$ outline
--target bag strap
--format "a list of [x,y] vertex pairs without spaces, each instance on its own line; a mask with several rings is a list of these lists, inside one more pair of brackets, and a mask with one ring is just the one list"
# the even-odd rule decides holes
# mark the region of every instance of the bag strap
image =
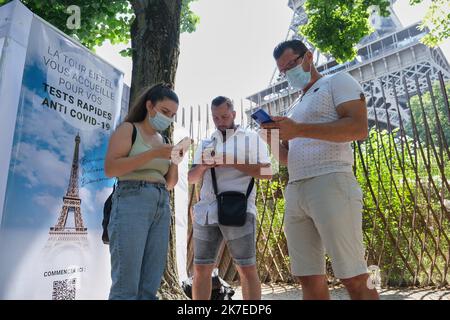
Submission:
[[[137,129],[134,123],[130,122],[131,123],[133,127],[132,138],[132,146],[136,140],[137,133]],[[167,136],[166,135],[162,135],[164,143],[169,144],[170,142]]]
[[[211,172],[213,187],[215,195],[218,196],[218,192],[217,181],[216,177],[215,168],[210,168]],[[254,182],[255,180],[252,176],[252,178],[248,186],[246,194],[246,198],[248,198],[250,195],[254,186]]]
[[255,179],[252,176],[252,178],[247,189],[246,197],[248,198],[250,195],[254,186]]
[[215,195],[218,196],[218,190],[216,177],[215,170],[214,168],[209,169],[211,170],[212,182]]
[[136,139],[137,133],[137,129],[134,123],[131,123],[133,127],[132,138],[132,145],[133,145]]

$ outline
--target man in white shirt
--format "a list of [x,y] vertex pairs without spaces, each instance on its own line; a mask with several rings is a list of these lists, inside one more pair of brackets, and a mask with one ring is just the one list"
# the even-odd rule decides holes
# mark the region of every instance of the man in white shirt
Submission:
[[[194,155],[194,164],[188,174],[188,180],[191,185],[203,180],[200,195],[200,201],[194,206],[193,227],[194,249],[194,273],[192,293],[192,298],[198,300],[210,299],[211,289],[211,274],[215,266],[218,252],[223,239],[225,240],[239,273],[244,299],[257,300],[261,298],[261,288],[256,266],[256,215],[257,211],[255,203],[256,193],[256,186],[251,188],[251,182],[253,178],[264,179],[271,179],[270,159],[266,143],[260,138],[256,132],[235,125],[236,112],[230,99],[220,95],[211,102],[211,109],[214,123],[217,129],[209,139],[201,141]],[[245,193],[252,188],[247,200],[247,212],[244,226],[232,226],[220,224],[218,220],[218,206],[212,180],[211,168],[215,169],[218,193],[233,191]]]
[[329,76],[322,76],[316,69],[313,63],[313,55],[300,40],[290,40],[279,44],[273,52],[280,74],[285,74],[291,86],[301,90],[303,94],[294,104],[287,117],[271,117],[275,122],[263,125],[264,129],[278,129],[280,140],[278,157],[280,162],[288,167],[289,181],[285,194],[285,231],[291,263],[291,271],[301,284],[304,299],[329,299],[325,265],[325,251],[330,256],[334,273],[346,287],[352,299],[378,299],[378,293],[369,283],[362,231],[362,192],[352,172],[353,158],[351,141],[366,139],[368,132],[367,110],[363,91],[359,83],[346,73],[341,73]]

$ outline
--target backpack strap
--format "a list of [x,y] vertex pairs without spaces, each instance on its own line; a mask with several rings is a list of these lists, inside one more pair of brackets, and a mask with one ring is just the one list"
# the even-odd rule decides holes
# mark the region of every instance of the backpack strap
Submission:
[[137,133],[137,129],[134,123],[131,123],[133,127],[132,138],[132,145],[133,145],[136,139]]
[[165,135],[161,134],[163,138],[164,143],[166,144],[170,144],[170,142],[169,138]]
[[[137,133],[137,129],[134,123],[130,122],[131,123],[133,127],[132,138],[132,145],[133,145],[136,139]],[[164,143],[169,144],[170,142],[167,136],[166,135],[162,135]]]

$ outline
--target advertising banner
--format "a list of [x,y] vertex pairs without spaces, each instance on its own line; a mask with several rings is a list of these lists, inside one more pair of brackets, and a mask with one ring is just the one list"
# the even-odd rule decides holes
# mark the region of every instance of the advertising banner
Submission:
[[36,16],[32,16],[11,151],[4,200],[0,205],[2,209],[0,231],[0,299],[107,299],[110,286],[109,247],[101,242],[101,225],[104,201],[112,191],[113,180],[104,177],[103,164],[109,138],[119,119],[122,101],[123,74],[107,63]]

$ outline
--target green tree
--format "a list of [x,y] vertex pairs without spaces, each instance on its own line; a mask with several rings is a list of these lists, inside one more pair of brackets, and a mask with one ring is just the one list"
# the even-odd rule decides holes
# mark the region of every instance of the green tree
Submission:
[[[389,16],[389,8],[390,0],[306,0],[305,5],[305,11],[308,16],[308,23],[299,28],[299,33],[304,36],[318,49],[323,53],[332,55],[338,63],[342,63],[352,60],[356,57],[357,51],[356,46],[363,37],[369,35],[373,30],[369,22],[369,9],[373,6],[377,6],[381,16]],[[421,29],[428,28],[430,32],[421,41],[428,46],[437,46],[450,36],[450,0],[433,0],[420,27]],[[415,5],[423,2],[425,0],[410,0],[410,5]]]
[[365,36],[374,31],[369,22],[369,8],[372,6],[378,6],[381,15],[386,17],[389,13],[388,9],[389,5],[389,0],[307,0],[305,3],[305,11],[308,16],[308,23],[300,27],[299,31],[304,36],[318,49],[323,53],[330,54],[340,63],[351,60],[357,56],[356,44]]
[[[131,90],[131,101],[145,87],[161,81],[174,83],[178,63],[179,49],[179,38],[180,32],[194,32],[200,18],[191,11],[190,6],[195,0],[103,0],[50,0],[46,1],[38,0],[21,0],[29,9],[67,34],[73,37],[92,50],[107,40],[114,44],[131,42],[131,47],[122,53],[132,56],[133,64]],[[81,24],[79,29],[71,29],[66,25],[71,13],[67,10],[70,5],[75,5],[79,7],[81,12]],[[0,6],[11,1],[12,0],[0,0]]]
[[[436,46],[440,44],[446,39],[450,37],[450,0],[433,0],[430,5],[420,26],[421,30],[428,28],[429,32],[422,40],[423,43],[431,47]],[[413,5],[423,2],[423,0],[410,0],[410,4]]]
[[[120,43],[128,43],[131,39],[131,49],[126,52],[132,56],[133,65],[130,102],[145,87],[162,81],[174,83],[179,54],[179,36],[181,31],[193,32],[200,20],[190,9],[190,5],[194,0],[122,0],[118,1],[104,0],[50,0],[46,1],[38,0],[21,0],[25,5],[35,13],[61,30],[75,38],[90,49],[100,45],[107,39],[113,44]],[[175,254],[175,236],[174,227],[172,223],[169,257],[160,293],[162,298],[169,299],[184,298],[184,294],[178,283],[178,278]],[[71,14],[67,9],[70,5],[77,5],[80,9],[80,29],[71,30],[67,26],[67,21]],[[11,1],[12,0],[0,0],[0,6]]]
[[[420,141],[425,144],[433,142],[438,148],[440,139],[443,146],[445,140],[448,146],[450,146],[450,120],[449,111],[445,103],[445,97],[441,91],[439,83],[433,84],[433,100],[430,92],[426,92],[420,97],[416,95],[410,98],[410,110],[415,123]],[[412,120],[406,123],[406,132],[410,137],[414,137]],[[450,84],[446,84],[447,97],[450,96]],[[436,107],[436,113],[434,107]]]

